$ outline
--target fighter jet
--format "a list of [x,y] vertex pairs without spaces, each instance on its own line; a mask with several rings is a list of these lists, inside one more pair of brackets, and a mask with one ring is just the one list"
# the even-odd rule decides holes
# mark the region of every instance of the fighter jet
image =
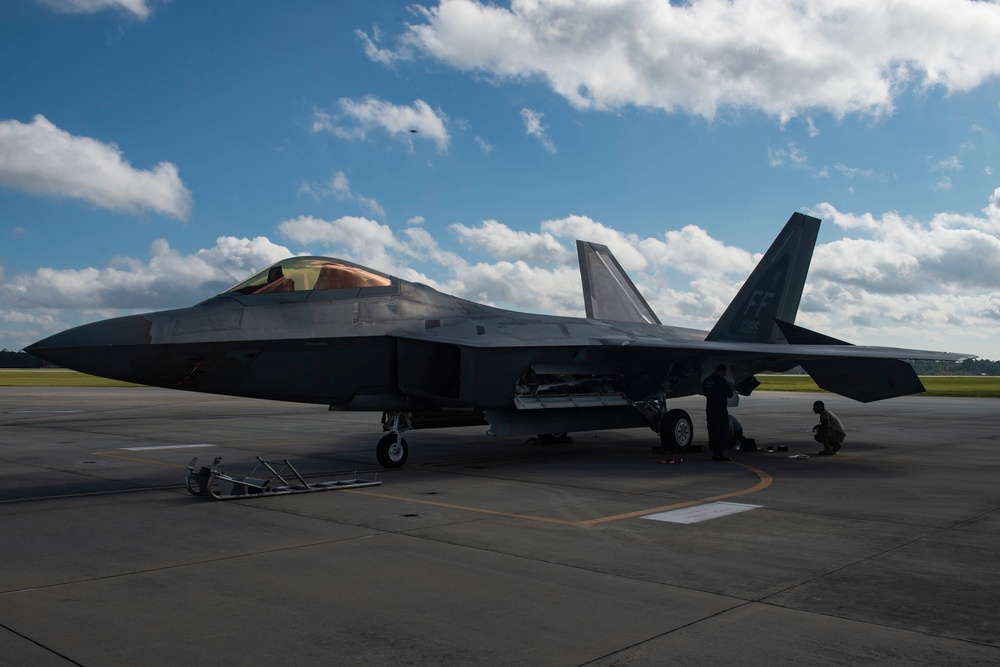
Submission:
[[314,256],[289,258],[192,307],[117,318],[76,327],[33,344],[26,351],[53,363],[89,374],[160,387],[228,395],[328,405],[330,410],[381,412],[384,434],[375,450],[382,466],[401,467],[408,457],[406,430],[482,424],[495,435],[532,435],[649,426],[665,448],[684,452],[693,445],[694,427],[687,411],[667,408],[670,399],[700,393],[702,379],[724,362],[737,393],[747,397],[759,383],[754,374],[803,367],[822,388],[861,401],[874,401],[925,390],[907,360],[962,360],[973,355],[853,345],[794,324],[821,221],[795,212],[710,332],[663,325],[606,246],[577,241],[586,313],[585,319],[522,313],[480,304],[344,260]]

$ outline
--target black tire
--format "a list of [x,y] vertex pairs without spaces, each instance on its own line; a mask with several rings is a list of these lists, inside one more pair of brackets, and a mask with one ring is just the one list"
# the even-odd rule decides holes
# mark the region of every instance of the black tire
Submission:
[[660,423],[659,436],[663,448],[681,453],[685,453],[692,449],[694,437],[692,420],[686,411],[677,409],[667,411]]
[[379,442],[376,449],[376,454],[379,464],[386,468],[397,468],[402,466],[405,462],[408,456],[408,447],[405,438],[399,437],[395,433],[391,433],[384,436]]

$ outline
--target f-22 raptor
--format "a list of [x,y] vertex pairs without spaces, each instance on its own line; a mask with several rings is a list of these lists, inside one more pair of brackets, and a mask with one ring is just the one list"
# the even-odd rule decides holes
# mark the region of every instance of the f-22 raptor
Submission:
[[222,293],[192,307],[116,318],[73,328],[33,344],[26,351],[53,363],[90,374],[146,385],[210,393],[328,405],[330,410],[383,412],[383,435],[375,452],[384,467],[401,467],[409,454],[403,433],[410,429],[483,424],[495,435],[530,435],[650,426],[664,447],[683,452],[693,445],[694,427],[688,413],[667,407],[670,399],[700,393],[702,380],[723,362],[738,394],[746,396],[759,384],[754,374],[802,367],[823,389],[864,402],[921,392],[924,388],[907,360],[962,360],[972,355],[881,347],[856,346],[794,324],[821,221],[795,212],[710,332],[663,325],[606,246],[577,241],[586,312],[586,318],[526,314],[479,304],[343,260],[324,257],[295,257],[279,262]]

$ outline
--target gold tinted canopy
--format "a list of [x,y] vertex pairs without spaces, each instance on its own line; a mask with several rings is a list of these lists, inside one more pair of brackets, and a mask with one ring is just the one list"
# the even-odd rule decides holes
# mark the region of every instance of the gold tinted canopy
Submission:
[[341,260],[323,257],[295,257],[278,262],[231,288],[223,293],[257,294],[386,286],[391,284],[390,278],[384,274]]

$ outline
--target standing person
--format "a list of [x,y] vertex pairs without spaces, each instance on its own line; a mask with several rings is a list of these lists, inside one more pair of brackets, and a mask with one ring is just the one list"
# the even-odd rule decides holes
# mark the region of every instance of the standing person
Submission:
[[826,409],[823,401],[815,401],[813,405],[813,412],[819,415],[820,422],[813,427],[815,440],[823,445],[824,449],[816,454],[821,456],[834,454],[841,449],[846,433],[840,419],[832,412]]
[[728,401],[733,394],[726,378],[726,366],[720,363],[713,373],[703,381],[702,392],[706,398],[706,410],[707,428],[709,436],[709,446],[713,454],[712,458],[716,461],[727,461],[731,460],[724,454],[727,444],[729,428]]

